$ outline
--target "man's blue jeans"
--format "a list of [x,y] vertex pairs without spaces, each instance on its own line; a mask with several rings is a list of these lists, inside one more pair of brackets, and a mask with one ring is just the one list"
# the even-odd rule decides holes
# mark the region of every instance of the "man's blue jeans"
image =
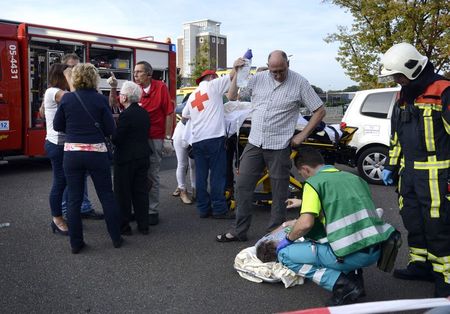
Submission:
[[[81,207],[81,213],[87,213],[92,211],[93,210],[92,205],[89,199],[88,200],[87,180],[88,174],[86,173],[84,181],[84,192],[83,199]],[[67,187],[66,187],[63,194],[62,201],[62,212],[65,216],[67,214],[68,194]]]
[[281,250],[278,255],[278,260],[284,265],[295,272],[311,280],[328,290],[332,291],[333,287],[341,273],[347,273],[356,269],[369,266],[377,262],[380,255],[380,249],[372,248],[365,252],[357,252],[344,257],[342,261],[338,261],[329,244],[320,244],[308,241],[296,242]]
[[[208,216],[212,210],[212,215],[221,215],[227,213],[227,208],[225,196],[226,174],[226,162],[225,137],[221,137],[203,140],[199,142],[193,143],[193,153],[196,166],[196,180],[197,202],[197,208],[201,216]],[[208,193],[208,174],[210,181],[210,193]]]

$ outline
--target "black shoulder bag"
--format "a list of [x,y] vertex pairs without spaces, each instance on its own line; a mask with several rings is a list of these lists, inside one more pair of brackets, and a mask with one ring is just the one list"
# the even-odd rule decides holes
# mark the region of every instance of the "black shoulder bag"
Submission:
[[109,158],[112,160],[113,158],[115,148],[114,145],[111,140],[110,137],[105,136],[105,135],[100,125],[93,117],[87,109],[83,101],[77,92],[73,92],[82,106],[94,123],[95,126],[104,139],[104,142],[107,148]]

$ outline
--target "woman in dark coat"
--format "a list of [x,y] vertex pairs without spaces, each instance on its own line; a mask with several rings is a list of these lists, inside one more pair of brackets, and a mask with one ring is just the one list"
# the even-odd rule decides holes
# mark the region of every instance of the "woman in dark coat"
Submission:
[[131,235],[132,231],[129,225],[132,205],[134,210],[138,231],[144,234],[148,234],[149,230],[149,185],[147,175],[147,171],[149,167],[149,162],[150,148],[148,142],[148,133],[150,126],[150,120],[147,111],[139,106],[138,101],[140,100],[142,91],[140,86],[132,82],[128,81],[122,85],[120,92],[120,102],[126,109],[119,115],[117,131],[112,140],[116,146],[114,157],[114,191],[121,210],[122,217],[121,232],[125,235]]

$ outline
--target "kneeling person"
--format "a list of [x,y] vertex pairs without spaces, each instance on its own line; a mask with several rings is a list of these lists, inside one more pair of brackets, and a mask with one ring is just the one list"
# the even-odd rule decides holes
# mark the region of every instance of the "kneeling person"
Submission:
[[[364,290],[361,270],[354,276],[354,271],[373,264],[377,262],[380,256],[380,244],[387,239],[395,230],[391,225],[384,223],[377,214],[371,195],[368,184],[359,177],[324,164],[323,158],[318,151],[311,148],[302,148],[295,160],[295,164],[299,172],[306,180],[303,192],[303,201],[297,200],[288,200],[288,207],[301,206],[300,215],[292,229],[278,245],[276,250],[279,261],[295,272],[305,276],[334,294],[327,305],[338,305],[356,301],[359,297],[364,295]],[[302,242],[293,242],[300,237],[304,237],[309,240]]]

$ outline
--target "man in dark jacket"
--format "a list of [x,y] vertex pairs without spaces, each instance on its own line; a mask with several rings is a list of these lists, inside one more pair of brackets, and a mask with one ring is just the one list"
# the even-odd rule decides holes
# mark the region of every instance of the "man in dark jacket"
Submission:
[[402,86],[398,100],[394,108],[391,123],[391,144],[388,164],[383,171],[383,180],[385,184],[393,184],[392,174],[398,171],[400,178],[399,186],[399,204],[404,225],[408,232],[409,256],[409,263],[406,269],[396,269],[393,276],[401,279],[435,281],[435,297],[446,297],[450,296],[450,195],[449,191],[450,149],[450,82],[443,77],[434,73],[434,68],[426,56],[421,55],[414,46],[407,43],[401,43],[393,46],[382,56],[380,78],[389,78]]
[[120,102],[126,109],[119,115],[117,130],[112,140],[116,146],[114,157],[114,189],[122,214],[122,220],[121,233],[125,235],[131,235],[132,233],[129,223],[131,214],[131,207],[133,204],[138,230],[143,234],[148,234],[149,230],[149,186],[147,175],[147,171],[149,167],[150,148],[148,142],[148,134],[150,126],[150,121],[149,116],[145,109],[141,108],[138,104],[142,92],[140,87],[135,83],[128,81],[123,84],[120,93]]

